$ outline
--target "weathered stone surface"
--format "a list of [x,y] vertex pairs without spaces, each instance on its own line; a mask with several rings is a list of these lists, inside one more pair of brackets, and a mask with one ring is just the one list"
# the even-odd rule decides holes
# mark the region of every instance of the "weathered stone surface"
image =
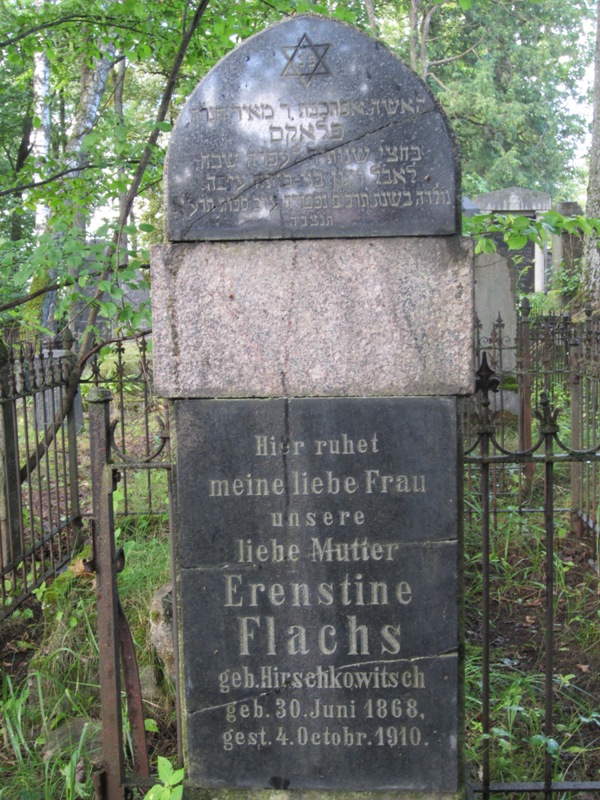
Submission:
[[516,364],[517,310],[517,274],[511,261],[500,252],[478,254],[474,261],[475,291],[475,311],[480,325],[479,332],[480,341],[483,349],[491,345],[494,327],[500,317],[504,326],[501,331],[502,343],[503,348],[501,370],[509,372],[514,371]]
[[471,244],[455,237],[419,238],[180,244],[154,246],[152,254],[152,294],[156,390],[166,397],[377,396],[469,394],[472,390],[472,348],[473,294]]
[[301,15],[269,28],[245,41],[216,65],[198,85],[180,115],[170,141],[166,171],[166,204],[167,236],[170,241],[348,237],[453,234],[460,230],[459,182],[452,138],[446,119],[425,83],[378,41],[347,25],[322,17]]
[[550,210],[552,203],[551,196],[547,193],[519,187],[512,187],[505,189],[474,196],[473,201],[478,207],[482,213],[505,212],[541,212]]
[[150,606],[150,639],[164,670],[175,683],[176,680],[176,672],[173,629],[173,588],[171,582],[162,587],[155,593]]
[[308,399],[231,401],[185,400],[175,402],[178,479],[179,537],[178,542],[188,763],[191,782],[207,786],[253,787],[458,792],[461,783],[459,747],[459,511],[457,407],[453,398]]

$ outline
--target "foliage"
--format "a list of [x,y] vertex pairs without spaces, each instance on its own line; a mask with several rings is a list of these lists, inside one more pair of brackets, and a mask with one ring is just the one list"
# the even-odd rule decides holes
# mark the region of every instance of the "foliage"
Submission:
[[[463,234],[474,239],[474,255],[496,252],[498,240],[502,241],[509,252],[516,254],[530,242],[542,247],[549,242],[552,236],[570,235],[580,239],[600,233],[600,219],[587,217],[583,215],[565,216],[551,209],[535,219],[523,215],[505,214],[480,214],[463,218]],[[566,303],[576,301],[581,304],[588,301],[586,285],[582,277],[582,262],[578,261],[571,266],[557,265],[553,268],[552,287],[547,293],[534,293],[530,298],[534,313],[549,313],[559,310]]]
[[[476,495],[466,497],[469,521],[465,529],[467,643],[465,673],[467,717],[466,758],[471,765],[480,764],[484,748],[489,752],[491,773],[496,781],[543,780],[546,755],[550,755],[555,781],[578,770],[592,770],[598,756],[597,733],[600,722],[593,699],[593,686],[587,679],[596,667],[598,638],[597,617],[597,576],[583,564],[577,567],[571,556],[571,548],[575,548],[577,557],[586,552],[586,544],[571,535],[568,520],[556,519],[554,562],[555,586],[555,660],[553,732],[547,736],[545,725],[546,684],[542,671],[544,652],[544,603],[546,558],[543,514],[524,513],[519,510],[519,480],[511,481],[505,473],[497,472],[496,479],[504,489],[491,525],[489,569],[490,593],[490,626],[493,643],[490,653],[490,735],[483,735],[481,715],[481,690],[482,650],[479,633],[482,593],[480,506]],[[543,482],[532,491],[543,493]],[[537,500],[529,499],[528,506],[535,505]]]
[[500,235],[509,250],[515,251],[520,250],[530,241],[541,246],[548,241],[551,235],[566,233],[579,237],[595,232],[600,234],[600,219],[589,218],[582,215],[566,217],[551,209],[535,219],[523,215],[505,214],[480,214],[463,218],[463,234],[474,238],[475,244],[475,254],[496,251],[495,236]]
[[[555,193],[567,192],[573,148],[583,129],[573,106],[590,53],[586,26],[591,10],[587,0],[524,0],[516,6],[506,0],[441,0],[435,3],[381,0],[371,3],[298,0],[209,0],[201,24],[184,52],[184,64],[173,87],[169,83],[185,34],[199,5],[180,0],[157,3],[146,0],[62,0],[58,3],[14,0],[0,5],[0,88],[4,108],[0,124],[0,197],[0,268],[6,279],[0,282],[0,305],[54,280],[61,288],[54,304],[57,321],[43,319],[35,305],[24,316],[19,308],[3,313],[25,325],[65,326],[77,315],[96,326],[97,316],[130,331],[148,325],[148,307],[130,300],[131,291],[149,289],[146,274],[150,244],[161,239],[161,177],[168,136],[183,103],[201,77],[240,40],[293,13],[323,13],[370,30],[367,6],[372,5],[377,33],[405,59],[412,59],[448,112],[463,150],[466,191],[482,191],[518,184]],[[36,53],[45,53],[49,63],[51,88],[46,100],[51,114],[50,153],[41,160],[31,148],[42,121],[34,114],[33,60]],[[109,82],[96,81],[97,95],[92,102],[88,86],[103,63],[111,63]],[[50,216],[46,231],[35,233],[35,211],[47,207]],[[169,102],[164,115],[156,115],[163,99]]]
[[184,769],[175,770],[169,760],[159,755],[158,760],[158,770],[159,778],[162,783],[154,786],[144,795],[144,800],[181,800],[183,793],[183,787],[182,783],[184,776]]
[[[148,308],[137,309],[126,297],[130,290],[149,288],[141,267],[149,261],[148,244],[160,236],[160,219],[148,215],[148,209],[156,210],[167,139],[180,106],[204,72],[238,42],[280,15],[274,9],[256,0],[228,3],[212,0],[205,11],[202,28],[191,40],[178,86],[169,85],[192,15],[202,4],[176,0],[158,4],[144,0],[117,2],[66,0],[60,3],[35,4],[32,0],[16,0],[0,8],[0,59],[4,72],[2,81],[11,85],[7,97],[11,111],[0,125],[0,140],[6,143],[0,159],[5,204],[0,212],[0,268],[11,280],[1,282],[0,303],[10,301],[16,291],[25,292],[37,275],[63,285],[56,312],[62,326],[75,315],[97,307],[100,316],[129,328],[147,327]],[[31,151],[31,131],[41,124],[38,118],[31,119],[34,97],[32,83],[33,56],[37,50],[45,52],[51,68],[51,95],[47,97],[52,119],[50,154],[42,160]],[[112,86],[97,83],[98,113],[88,95],[90,81],[104,59],[112,62]],[[34,236],[34,212],[43,205],[51,214],[47,230]],[[123,203],[133,186],[136,201],[128,218],[122,219]],[[156,110],[162,99],[169,102],[165,118],[157,119]],[[117,88],[118,65],[125,65],[123,86]],[[144,175],[136,188],[134,179],[141,169]],[[21,144],[27,157],[18,159]],[[147,164],[143,161],[150,142]]]
[[[86,551],[73,560],[68,570],[37,592],[42,607],[44,631],[41,641],[30,663],[28,675],[17,683],[3,673],[0,707],[0,800],[68,800],[93,796],[91,776],[93,760],[98,757],[100,723],[98,719],[99,706],[97,625],[95,617],[95,588],[93,578],[83,568],[82,559],[90,554]],[[148,610],[153,592],[169,580],[169,547],[166,522],[160,518],[152,521],[129,520],[124,525],[119,539],[127,554],[126,567],[120,577],[121,597],[137,646],[138,662],[142,668],[153,669],[155,656],[148,642]],[[174,701],[171,687],[167,683],[164,688],[164,701],[158,703],[155,697],[146,707],[152,711],[146,730],[160,729],[163,734],[171,723]],[[161,741],[158,736],[150,734],[155,742]]]
[[[449,116],[462,151],[464,189],[466,193],[481,193],[516,185],[547,192],[553,195],[569,195],[573,190],[573,152],[585,133],[585,122],[577,111],[575,101],[581,100],[584,72],[591,59],[591,38],[589,21],[593,15],[593,4],[585,0],[524,0],[516,4],[507,0],[478,0],[465,4],[451,0],[425,1],[387,0],[378,4],[384,20],[382,27],[383,35],[427,81]],[[411,17],[411,10],[418,9],[417,18]]]

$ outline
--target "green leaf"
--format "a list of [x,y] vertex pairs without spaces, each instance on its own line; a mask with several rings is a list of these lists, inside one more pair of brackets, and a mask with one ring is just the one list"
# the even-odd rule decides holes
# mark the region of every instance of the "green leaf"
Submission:
[[174,771],[173,767],[169,760],[162,756],[158,756],[158,772],[160,780],[162,781],[164,785],[168,785],[170,781],[172,775]]
[[121,287],[116,284],[113,284],[110,290],[111,297],[117,300],[121,299],[124,295],[124,291]]
[[170,799],[171,800],[181,800],[183,796],[183,786],[180,785],[175,787],[171,790]]
[[142,61],[151,57],[152,51],[149,45],[144,42],[137,47],[136,54],[139,60]]
[[484,237],[478,239],[475,248],[475,254],[477,255],[481,253],[496,253],[496,244],[493,239],[489,238],[482,238]]
[[102,238],[108,235],[108,234],[110,230],[110,225],[106,223],[101,226],[101,227],[97,229],[96,234],[97,237]]
[[531,224],[531,220],[525,216],[516,216],[512,222],[511,226],[513,230],[521,232],[528,228]]
[[154,226],[150,224],[144,223],[140,223],[138,227],[140,228],[138,229],[144,232],[149,233],[150,233],[156,230]]
[[105,302],[100,304],[100,310],[103,315],[108,318],[114,318],[118,313],[118,307],[115,303],[111,302]]
[[173,126],[170,122],[165,121],[161,121],[161,122],[156,123],[156,127],[161,131],[165,132],[169,132],[171,131]]
[[144,797],[144,800],[159,800],[161,795],[164,788],[161,784],[155,784],[146,794]]
[[528,236],[519,234],[512,233],[507,235],[506,242],[510,250],[519,250],[525,247],[528,242]]
[[469,11],[472,6],[472,0],[458,0],[458,2],[460,6],[463,11]]
[[158,725],[154,719],[149,718],[144,720],[144,727],[146,731],[151,732],[158,733],[159,731]]
[[184,769],[174,770],[170,780],[171,786],[175,786],[183,781],[185,773]]

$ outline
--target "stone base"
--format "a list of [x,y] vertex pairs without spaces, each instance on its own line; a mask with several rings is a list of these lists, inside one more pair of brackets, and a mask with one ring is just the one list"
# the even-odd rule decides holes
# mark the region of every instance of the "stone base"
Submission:
[[466,789],[449,793],[377,791],[373,792],[288,791],[265,790],[261,791],[237,790],[216,790],[190,786],[186,786],[183,795],[183,800],[372,800],[376,797],[376,800],[465,800],[468,796]]

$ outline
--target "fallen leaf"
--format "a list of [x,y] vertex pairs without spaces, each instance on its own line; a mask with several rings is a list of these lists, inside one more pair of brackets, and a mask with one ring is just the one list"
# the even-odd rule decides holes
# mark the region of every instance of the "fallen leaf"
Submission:
[[577,669],[578,669],[583,673],[589,673],[590,671],[590,665],[580,664],[576,664]]

